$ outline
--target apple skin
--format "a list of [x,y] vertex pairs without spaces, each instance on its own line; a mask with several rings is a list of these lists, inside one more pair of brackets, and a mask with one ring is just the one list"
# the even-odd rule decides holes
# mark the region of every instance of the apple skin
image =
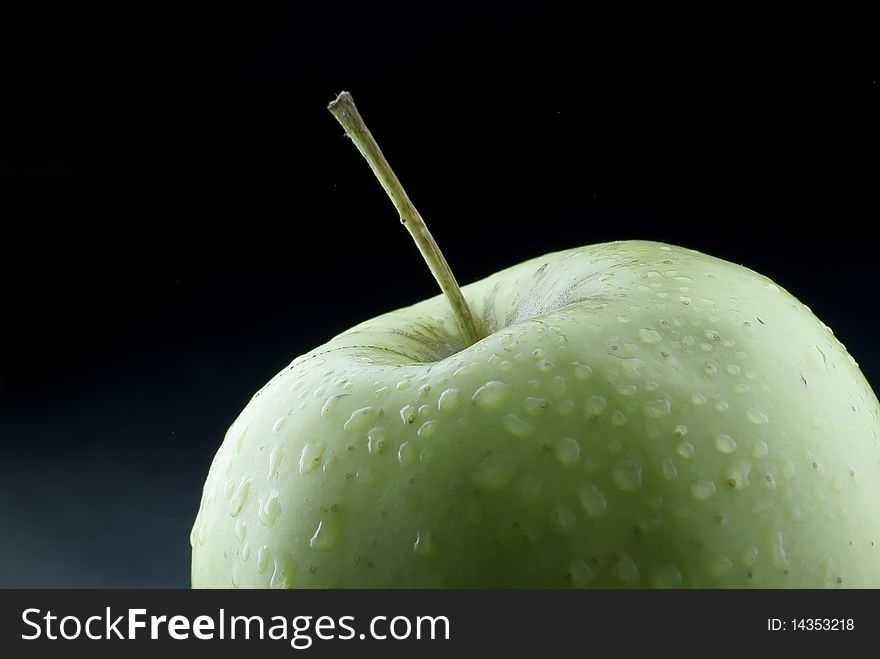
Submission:
[[256,394],[229,430],[211,466],[191,537],[193,587],[467,587],[880,587],[880,428],[877,399],[851,356],[809,309],[768,279],[748,269],[690,250],[651,242],[631,241],[595,245],[551,254],[516,265],[462,289],[487,337],[464,349],[448,303],[442,296],[366,321],[291,363]]

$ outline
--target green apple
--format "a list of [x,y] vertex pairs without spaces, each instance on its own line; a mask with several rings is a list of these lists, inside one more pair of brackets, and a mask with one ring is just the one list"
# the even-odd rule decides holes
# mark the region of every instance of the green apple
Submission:
[[[543,256],[509,268],[459,291],[472,316],[464,320],[444,295],[364,322],[295,360],[257,393],[229,430],[212,464],[192,534],[192,584],[201,587],[880,587],[880,405],[853,358],[806,306],[765,277],[743,267],[684,248],[650,242],[630,241],[588,246]],[[464,339],[468,322],[476,340]]]

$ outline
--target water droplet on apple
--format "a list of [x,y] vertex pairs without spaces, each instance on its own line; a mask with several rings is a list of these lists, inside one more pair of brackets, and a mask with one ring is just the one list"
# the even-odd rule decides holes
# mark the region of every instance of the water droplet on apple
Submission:
[[667,399],[663,398],[663,399],[654,400],[645,402],[642,407],[642,411],[644,415],[650,418],[661,418],[670,414],[671,410],[671,402]]
[[576,558],[570,562],[568,572],[569,580],[572,586],[576,588],[584,588],[594,581],[594,573],[584,560]]
[[272,428],[272,432],[276,434],[280,432],[286,423],[287,419],[287,416],[282,416],[275,421]]
[[693,456],[695,450],[693,445],[689,442],[685,441],[677,445],[676,450],[679,455],[684,458],[689,459]]
[[615,410],[611,416],[611,422],[613,426],[618,427],[622,427],[627,423],[627,419],[625,415],[619,410]]
[[768,446],[765,442],[761,441],[756,441],[753,447],[752,456],[756,459],[761,459],[765,458],[769,454],[769,450]]
[[427,558],[435,557],[437,553],[437,546],[432,533],[429,531],[421,532],[417,532],[416,538],[413,544],[413,552],[418,555]]
[[487,490],[497,490],[507,485],[515,474],[515,466],[506,457],[495,455],[487,458],[477,466],[473,476],[474,482]]
[[638,334],[639,338],[642,342],[651,345],[659,344],[662,340],[662,335],[654,329],[640,329]]
[[245,562],[249,560],[251,549],[249,542],[245,542],[241,548],[240,554],[241,560]]
[[739,490],[749,485],[749,476],[751,469],[751,463],[746,460],[738,459],[725,472],[728,484],[735,489]]
[[741,372],[741,367],[736,364],[727,364],[726,370],[728,374],[734,376],[738,376]]
[[622,461],[615,464],[612,470],[612,479],[615,485],[620,489],[624,491],[634,491],[640,488],[642,480],[642,468],[639,463],[632,461]]
[[580,444],[574,438],[563,438],[557,444],[554,450],[555,455],[557,459],[563,466],[572,467],[576,465],[580,458]]
[[734,439],[728,435],[724,434],[720,434],[715,439],[715,446],[720,453],[731,454],[737,449],[737,445]]
[[248,430],[247,426],[244,430],[236,435],[232,443],[232,447],[233,453],[238,453],[241,449],[244,444]]
[[670,564],[665,564],[653,568],[651,572],[651,581],[652,587],[660,589],[674,589],[681,588],[683,583],[683,578],[681,572],[674,566]]
[[516,437],[527,438],[533,434],[534,428],[529,424],[513,414],[507,414],[504,419],[503,422],[505,429]]
[[714,481],[708,480],[698,480],[692,484],[690,490],[694,499],[702,501],[710,498],[715,495],[717,490]]
[[742,564],[747,567],[751,567],[756,564],[759,556],[759,550],[756,546],[749,545],[742,551],[741,560]]
[[723,576],[729,572],[733,565],[729,558],[724,555],[720,555],[712,561],[709,567],[709,574],[713,577],[718,578]]
[[240,585],[241,577],[241,566],[238,561],[234,561],[232,565],[231,574],[231,581],[233,588],[237,589]]
[[614,386],[616,392],[621,395],[629,397],[633,396],[637,393],[637,389],[636,385],[630,384],[623,384],[621,383]]
[[372,406],[368,406],[356,410],[352,412],[349,418],[344,425],[344,431],[356,432],[365,430],[378,415],[379,408]]
[[674,462],[671,457],[668,456],[663,459],[662,464],[662,468],[663,474],[666,479],[671,480],[677,477],[678,472]]
[[551,381],[550,386],[550,390],[552,395],[558,398],[562,396],[566,392],[567,386],[565,378],[561,376],[555,376]]
[[293,588],[296,571],[296,564],[291,555],[287,552],[282,550],[275,558],[274,563],[274,570],[268,586],[272,589],[289,589]]
[[238,485],[231,495],[229,506],[229,512],[232,517],[236,517],[241,511],[248,497],[250,484],[253,482],[253,478],[242,477]]
[[588,365],[576,361],[571,364],[574,368],[574,373],[575,377],[579,380],[584,381],[591,379],[593,373],[593,369]]
[[568,534],[572,532],[577,525],[577,517],[573,511],[564,505],[556,508],[552,514],[551,521],[554,528],[559,532],[563,534]]
[[321,464],[323,458],[324,446],[321,442],[307,442],[303,447],[299,462],[299,470],[302,475],[313,471]]
[[493,380],[488,382],[480,387],[474,394],[472,398],[472,402],[483,410],[495,410],[500,408],[505,402],[509,394],[509,386],[502,382]]
[[335,454],[331,454],[323,463],[321,467],[323,473],[328,473],[335,467],[338,462],[338,458]]
[[412,384],[411,380],[404,379],[397,383],[396,388],[399,391],[403,391],[407,390],[411,388]]
[[265,571],[271,559],[271,552],[266,544],[264,544],[259,546],[257,554],[257,568],[258,574],[263,574]]
[[385,447],[387,439],[387,433],[384,428],[377,426],[370,429],[367,434],[368,442],[368,454],[374,456],[381,454]]
[[585,402],[584,413],[587,418],[597,418],[607,407],[607,402],[604,397],[597,395],[592,395]]
[[438,411],[448,414],[456,411],[460,405],[461,393],[459,389],[449,388],[442,392],[438,400]]
[[788,563],[787,556],[784,544],[783,534],[781,530],[776,530],[771,536],[771,557],[773,565],[779,570],[783,570],[788,567]]
[[582,487],[578,490],[578,495],[582,508],[589,517],[594,518],[598,518],[606,512],[608,507],[607,502],[602,492],[593,484],[589,484]]
[[542,398],[526,397],[524,406],[527,413],[533,416],[536,416],[541,413],[549,407],[549,401]]
[[283,449],[281,443],[275,445],[270,453],[268,464],[267,481],[275,478],[278,474],[283,457]]
[[737,383],[734,387],[734,392],[737,394],[745,394],[751,392],[751,387],[744,383]]
[[315,550],[322,551],[330,550],[335,547],[338,541],[338,531],[333,523],[328,520],[321,520],[309,541],[310,547]]
[[755,408],[748,408],[746,415],[749,421],[757,425],[766,425],[769,421],[768,417],[764,412],[759,409]]
[[246,536],[247,523],[246,520],[240,518],[236,520],[234,527],[234,532],[235,536],[240,543],[244,541]]
[[537,367],[539,371],[546,373],[553,371],[556,367],[556,363],[550,359],[543,359],[537,363]]
[[400,418],[404,424],[412,424],[417,416],[418,412],[414,406],[410,405],[405,405],[400,411]]
[[623,554],[617,558],[614,570],[616,577],[623,583],[630,586],[636,585],[640,579],[640,574],[637,566],[635,562],[630,556]]
[[455,370],[453,374],[453,378],[457,380],[468,377],[473,374],[477,373],[481,367],[481,364],[475,362],[464,365]]
[[405,467],[409,467],[413,465],[418,461],[419,449],[410,442],[403,442],[398,449],[398,460],[401,465]]
[[281,512],[280,496],[277,490],[272,488],[266,497],[265,501],[261,500],[258,510],[258,517],[260,522],[267,527],[273,526]]
[[417,432],[417,436],[422,439],[426,439],[432,436],[436,433],[438,426],[437,421],[432,420],[426,422],[422,424]]
[[338,395],[334,395],[327,398],[321,409],[321,415],[323,418],[327,418],[331,417],[334,413],[337,406],[338,402],[342,396]]

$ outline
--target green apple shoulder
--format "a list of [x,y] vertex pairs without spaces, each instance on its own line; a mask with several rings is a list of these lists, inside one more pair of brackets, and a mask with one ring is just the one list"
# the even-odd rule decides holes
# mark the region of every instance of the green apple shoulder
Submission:
[[211,466],[191,538],[195,587],[880,587],[880,449],[877,399],[852,357],[808,308],[767,279],[745,268],[686,249],[657,243],[633,241],[588,246],[529,260],[462,289],[484,338],[469,346],[445,298],[438,297],[367,321],[293,361],[257,394],[230,429]]

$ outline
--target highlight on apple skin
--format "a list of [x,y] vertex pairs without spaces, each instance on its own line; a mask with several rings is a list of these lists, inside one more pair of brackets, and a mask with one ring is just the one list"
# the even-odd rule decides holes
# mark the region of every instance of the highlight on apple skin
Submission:
[[462,289],[482,339],[466,346],[449,302],[440,296],[365,322],[295,360],[259,391],[230,428],[212,463],[191,537],[193,587],[394,587],[880,587],[880,405],[853,358],[806,306],[766,278],[743,267],[680,247],[632,240],[582,247],[523,262]]

